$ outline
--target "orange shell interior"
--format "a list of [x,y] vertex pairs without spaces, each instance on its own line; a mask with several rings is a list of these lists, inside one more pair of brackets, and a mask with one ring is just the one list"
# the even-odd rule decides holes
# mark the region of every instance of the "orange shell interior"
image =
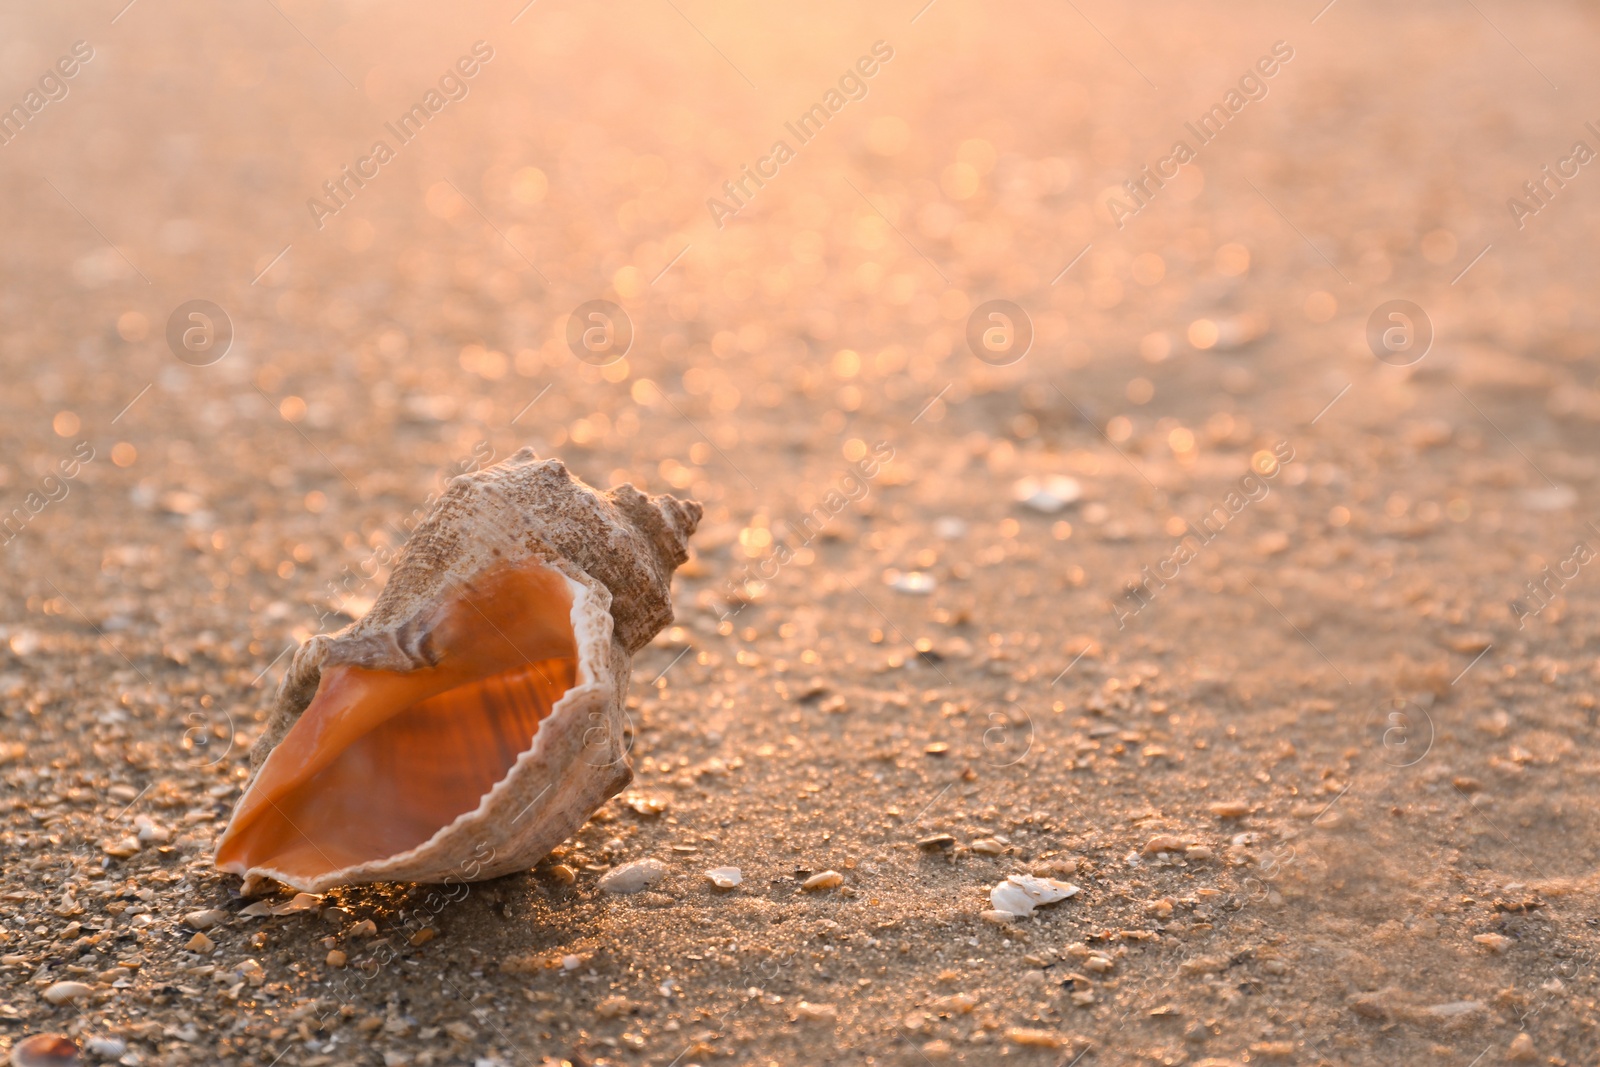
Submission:
[[438,658],[435,666],[406,672],[371,670],[348,665],[325,667],[314,698],[262,767],[218,845],[217,866],[238,872],[261,868],[304,882],[353,865],[387,858],[420,845],[479,802],[530,746],[539,724],[577,679],[577,652],[571,619],[572,595],[566,578],[534,561],[492,569],[442,601],[430,620],[426,641]]

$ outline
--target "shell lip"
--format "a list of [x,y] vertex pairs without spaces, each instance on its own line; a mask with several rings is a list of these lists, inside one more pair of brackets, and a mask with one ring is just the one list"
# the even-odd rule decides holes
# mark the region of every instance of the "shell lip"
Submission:
[[[309,879],[265,866],[250,866],[238,861],[218,865],[218,870],[248,878],[253,875],[268,878],[301,892],[320,893],[331,887],[359,882],[382,881],[384,872],[401,870],[423,858],[460,829],[487,815],[498,795],[508,788],[525,764],[539,757],[548,727],[580,704],[606,697],[611,673],[610,650],[614,622],[610,610],[611,593],[604,585],[564,559],[545,558],[540,563],[561,573],[572,593],[571,619],[578,656],[575,682],[552,706],[548,715],[541,719],[528,745],[502,777],[481,796],[476,807],[455,817],[424,841],[400,853],[348,867],[339,868]],[[549,792],[549,784],[534,802]]]

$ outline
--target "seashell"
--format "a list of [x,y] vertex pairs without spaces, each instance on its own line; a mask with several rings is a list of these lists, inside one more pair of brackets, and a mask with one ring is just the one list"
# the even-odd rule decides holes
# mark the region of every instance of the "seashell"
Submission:
[[12,1067],[79,1067],[82,1061],[79,1055],[79,1045],[72,1039],[64,1035],[51,1033],[41,1033],[24,1038],[12,1047],[9,1058]]
[[1082,498],[1082,486],[1076,479],[1062,475],[1051,475],[1044,478],[1029,476],[1018,480],[1013,486],[1013,497],[1019,504],[1042,514],[1057,514]]
[[990,889],[990,900],[994,911],[1016,918],[1030,916],[1038,906],[1057,902],[1075,895],[1079,892],[1078,887],[1063,881],[1026,875],[1012,875]]
[[571,476],[563,464],[523,449],[500,464],[455,478],[412,535],[386,586],[365,617],[335,634],[314,636],[299,647],[281,684],[266,729],[251,750],[252,775],[217,846],[217,867],[253,880],[271,878],[304,892],[375,881],[467,882],[527,869],[580,827],[596,809],[630,782],[624,704],[633,656],[673,619],[669,584],[703,512],[698,503],[642,493],[629,484],[601,493]]
[[741,870],[737,867],[718,867],[705,871],[705,875],[718,889],[730,889],[742,884],[743,879]]
[[661,860],[646,859],[625,864],[607,872],[597,881],[597,888],[603,892],[615,894],[631,894],[640,892],[656,884],[667,874],[667,867]]

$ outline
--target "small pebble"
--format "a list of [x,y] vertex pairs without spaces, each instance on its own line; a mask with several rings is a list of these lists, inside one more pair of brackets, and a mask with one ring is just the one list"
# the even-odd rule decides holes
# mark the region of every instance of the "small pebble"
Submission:
[[831,869],[811,875],[802,884],[802,889],[808,891],[822,891],[835,888],[843,883],[843,875]]
[[1007,1038],[1012,1042],[1020,1046],[1051,1049],[1059,1049],[1065,1045],[1065,1041],[1058,1035],[1049,1031],[1027,1028],[1021,1028],[1013,1027],[1007,1033]]
[[628,806],[638,814],[650,817],[658,816],[665,811],[669,805],[668,801],[662,798],[641,796],[633,798],[628,801]]
[[428,927],[419,930],[408,939],[408,943],[414,947],[419,947],[427,943],[432,940],[437,936],[438,932],[435,928]]
[[946,833],[933,835],[919,840],[915,843],[921,849],[931,851],[946,851],[954,847],[956,840],[952,835]]
[[630,894],[642,891],[655,885],[665,877],[668,870],[664,862],[654,859],[645,859],[624,864],[609,871],[598,880],[598,888],[603,892],[613,894]]
[[142,847],[136,838],[131,836],[112,842],[107,842],[102,847],[107,854],[115,858],[128,858],[138,853]]
[[1061,475],[1053,475],[1046,478],[1024,477],[1013,485],[1013,498],[1023,506],[1042,514],[1056,514],[1077,501],[1083,496],[1081,486],[1076,479]]
[[1531,1062],[1537,1059],[1537,1054],[1531,1036],[1525,1032],[1520,1032],[1510,1043],[1507,1055],[1512,1062]]
[[1184,838],[1173,835],[1158,835],[1148,840],[1141,850],[1144,855],[1153,855],[1165,852],[1184,852],[1189,842]]
[[1241,800],[1231,800],[1210,804],[1209,809],[1211,814],[1219,818],[1227,818],[1232,819],[1241,818],[1249,814],[1251,809],[1248,802]]
[[603,1019],[614,1019],[630,1013],[634,1007],[625,997],[617,996],[611,996],[600,1001],[595,1008],[596,1015]]
[[896,591],[912,595],[928,595],[935,591],[937,583],[933,575],[919,571],[903,572],[891,571],[885,575],[885,582]]
[[85,983],[76,981],[58,981],[46,988],[43,994],[46,1001],[57,1006],[73,1002],[89,995],[93,992],[93,988]]
[[718,889],[729,889],[738,886],[742,881],[742,873],[738,867],[721,867],[708,870],[704,873]]
[[92,1055],[104,1060],[118,1060],[127,1053],[127,1046],[125,1042],[117,1038],[105,1037],[95,1037],[89,1039],[85,1044],[85,1050]]
[[326,964],[331,967],[342,968],[347,965],[348,959],[346,953],[337,949],[333,949],[328,952],[326,958]]
[[813,1003],[801,1000],[796,1009],[799,1019],[815,1021],[832,1020],[837,1017],[837,1010],[835,1005]]
[[1522,503],[1531,511],[1559,511],[1571,508],[1577,500],[1577,493],[1572,487],[1564,485],[1541,487],[1525,490],[1522,494]]
[[1250,1047],[1250,1051],[1257,1057],[1267,1059],[1286,1060],[1292,1058],[1295,1053],[1295,1046],[1293,1042],[1287,1041],[1254,1042]]
[[377,933],[376,923],[369,918],[356,923],[349,929],[349,936],[359,938],[374,937]]
[[188,951],[204,954],[209,954],[216,948],[215,944],[204,932],[196,932],[185,946]]
[[183,923],[193,929],[200,931],[204,931],[227,921],[229,913],[222,909],[207,909],[187,913],[182,918]]
[[1502,934],[1492,932],[1474,936],[1473,941],[1496,954],[1504,954],[1512,944],[1511,939]]

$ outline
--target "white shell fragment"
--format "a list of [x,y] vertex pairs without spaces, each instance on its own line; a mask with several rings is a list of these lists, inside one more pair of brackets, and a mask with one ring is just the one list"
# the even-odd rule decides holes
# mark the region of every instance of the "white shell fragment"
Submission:
[[741,884],[743,880],[741,870],[737,867],[720,867],[711,869],[705,872],[706,877],[719,889],[731,889]]
[[1077,501],[1082,497],[1081,485],[1076,479],[1062,475],[1052,475],[1042,479],[1031,476],[1018,480],[1013,487],[1013,495],[1017,502],[1030,509],[1045,514],[1056,514]]
[[119,1038],[100,1037],[91,1037],[85,1043],[85,1051],[103,1060],[118,1060],[127,1053],[127,1044]]
[[271,915],[278,916],[300,913],[320,909],[322,897],[314,894],[301,892],[296,894],[290,901],[275,905],[271,909]]
[[885,573],[885,583],[898,592],[913,595],[929,595],[936,589],[937,583],[934,576],[923,571],[900,572],[892,570]]
[[68,980],[56,982],[48,986],[43,993],[44,999],[51,1004],[59,1006],[70,1003],[93,994],[93,988],[86,983]]
[[598,882],[598,888],[603,892],[614,894],[630,894],[642,891],[660,882],[667,872],[667,867],[661,860],[645,859],[624,864],[602,875]]
[[1062,881],[1026,875],[1011,875],[1006,880],[995,885],[990,891],[990,901],[995,911],[1018,918],[1030,916],[1036,907],[1057,902],[1075,895],[1080,891],[1078,886]]

